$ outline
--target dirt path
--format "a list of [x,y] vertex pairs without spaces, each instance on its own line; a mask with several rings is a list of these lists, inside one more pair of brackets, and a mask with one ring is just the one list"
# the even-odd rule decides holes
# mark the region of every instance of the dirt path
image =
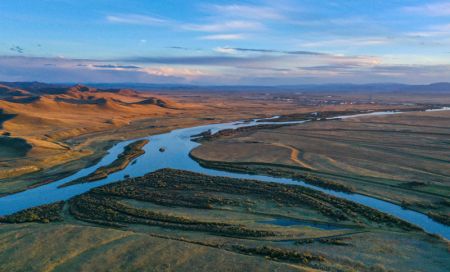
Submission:
[[290,159],[295,163],[305,168],[314,169],[312,166],[306,163],[305,163],[298,159],[300,154],[300,151],[297,149],[291,146],[279,143],[272,143],[272,145],[290,149],[291,150]]

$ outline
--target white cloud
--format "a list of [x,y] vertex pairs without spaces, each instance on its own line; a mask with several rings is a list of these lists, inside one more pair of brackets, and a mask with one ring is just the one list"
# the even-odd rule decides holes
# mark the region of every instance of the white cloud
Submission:
[[219,53],[230,54],[236,54],[237,52],[234,48],[226,47],[217,47],[213,49],[215,50],[214,51]]
[[[124,61],[119,62],[102,60],[93,60],[27,57],[19,56],[14,57],[0,56],[0,79],[8,81],[16,80],[21,81],[36,80],[54,82],[71,82],[75,81],[84,82],[131,82],[176,83],[190,82],[235,84],[245,83],[250,84],[292,84],[310,82],[320,83],[329,82],[389,82],[393,80],[402,82],[419,83],[450,80],[450,66],[446,64],[439,65],[417,64],[408,65],[391,63],[385,64],[381,60],[371,57],[318,55],[305,57],[301,55],[261,56],[253,58],[234,56],[219,56],[195,57],[201,59],[195,64],[186,63],[186,58],[181,58],[179,62],[170,61],[170,64],[159,65],[155,62],[148,62],[149,66],[136,66],[132,63]],[[219,68],[210,68],[211,64]],[[215,64],[210,62],[216,60]],[[208,61],[204,62],[205,57]]]
[[407,12],[412,13],[429,16],[450,16],[450,2],[441,2],[437,3],[434,3],[415,6],[405,7],[403,10]]
[[422,45],[435,46],[450,46],[450,24],[445,24],[443,25],[433,25],[418,31],[406,33],[405,37]]
[[347,17],[327,19],[319,18],[301,19],[297,19],[289,20],[288,23],[294,25],[305,27],[317,27],[324,26],[331,27],[329,26],[338,27],[343,27],[358,26],[365,25],[363,26],[372,25],[376,23],[365,17],[361,16],[353,16],[351,17]]
[[268,19],[277,20],[285,18],[277,9],[270,7],[265,6],[241,5],[211,5],[206,8],[213,12],[222,16],[233,17],[245,18],[258,19]]
[[150,75],[168,77],[182,77],[190,80],[201,77],[208,76],[208,74],[204,72],[197,69],[185,68],[163,67],[147,67],[140,70]]
[[240,40],[245,39],[245,36],[241,34],[217,34],[215,35],[208,35],[200,37],[200,39],[205,40]]
[[227,21],[227,22],[207,24],[187,24],[181,27],[184,29],[194,31],[213,32],[218,32],[238,30],[259,30],[264,28],[262,24],[258,22],[250,21]]
[[449,24],[439,25],[431,26],[430,29],[441,32],[446,32],[449,36],[450,34],[450,22]]
[[168,23],[168,21],[164,19],[159,18],[145,15],[133,14],[122,14],[120,15],[110,15],[106,17],[107,21],[112,23],[125,24],[146,25],[159,25],[163,24]]
[[349,38],[322,40],[301,43],[301,47],[328,47],[333,46],[331,47],[341,46],[348,47],[369,46],[373,46],[385,44],[392,42],[392,39],[387,37],[363,37],[359,38]]

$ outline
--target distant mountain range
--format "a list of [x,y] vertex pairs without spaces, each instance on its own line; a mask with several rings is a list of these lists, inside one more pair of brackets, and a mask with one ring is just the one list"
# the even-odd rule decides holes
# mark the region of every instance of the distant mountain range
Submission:
[[182,90],[199,91],[239,91],[272,92],[292,91],[301,92],[386,92],[433,92],[435,93],[450,92],[450,83],[446,82],[421,85],[413,85],[393,83],[354,84],[315,84],[293,85],[267,86],[249,86],[245,85],[215,86],[182,85],[174,84],[153,84],[131,83],[112,84],[98,83],[92,83],[87,85],[99,88],[130,88],[138,90],[155,90],[178,91]]
[[[243,91],[272,92],[285,91],[308,92],[402,92],[424,92],[443,93],[450,92],[450,82],[442,82],[423,85],[413,85],[394,83],[351,84],[316,84],[294,85],[266,86],[242,86],[238,85],[234,86],[205,86],[182,84],[160,84],[138,83],[83,83],[91,88],[99,88],[106,89],[111,92],[122,89],[132,89],[144,91],[146,90],[157,91],[179,91],[183,90],[196,91]],[[67,88],[75,85],[75,83],[57,84],[53,84],[37,82],[0,82],[0,85],[16,89],[20,89],[35,94],[60,94],[65,92]]]

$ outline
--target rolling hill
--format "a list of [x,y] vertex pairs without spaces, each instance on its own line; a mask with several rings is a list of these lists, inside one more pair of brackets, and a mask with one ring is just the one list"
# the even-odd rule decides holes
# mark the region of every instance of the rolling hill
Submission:
[[[182,109],[178,104],[165,98],[155,97],[148,93],[142,93],[127,89],[100,89],[79,85],[65,87],[36,83],[22,84],[14,83],[0,86],[0,149],[9,151],[2,153],[0,164],[0,179],[35,171],[92,154],[93,150],[86,150],[76,145],[68,143],[71,139],[86,134],[119,128],[139,119],[164,116],[176,113]],[[15,144],[11,147],[11,143]]]

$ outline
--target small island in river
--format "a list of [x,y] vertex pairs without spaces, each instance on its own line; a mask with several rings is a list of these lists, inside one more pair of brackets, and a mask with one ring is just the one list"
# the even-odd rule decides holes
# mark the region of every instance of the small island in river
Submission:
[[67,183],[60,186],[63,187],[81,183],[90,182],[96,181],[107,177],[109,174],[117,172],[124,169],[136,158],[140,156],[146,152],[142,148],[150,141],[146,139],[142,139],[131,143],[125,146],[124,150],[113,162],[108,165],[100,167],[95,171],[87,176],[79,178]]

